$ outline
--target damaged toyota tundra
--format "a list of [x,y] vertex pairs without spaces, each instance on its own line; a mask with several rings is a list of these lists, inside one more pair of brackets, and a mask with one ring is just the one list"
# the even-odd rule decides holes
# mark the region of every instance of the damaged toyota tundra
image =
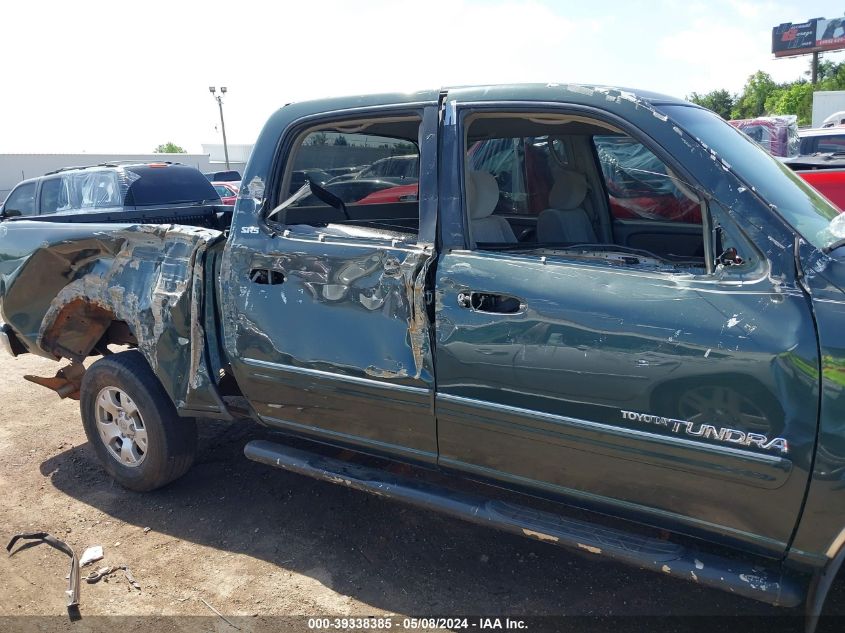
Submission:
[[[173,225],[46,223],[24,218],[0,224],[0,340],[12,355],[31,353],[65,362],[55,376],[27,378],[79,401],[85,432],[104,469],[129,490],[153,490],[182,476],[193,464],[198,419],[252,420],[279,432],[245,445],[248,459],[481,524],[804,612],[812,629],[845,553],[845,218],[804,182],[712,112],[671,97],[593,86],[552,84],[461,88],[292,103],[273,113],[256,142],[228,230]],[[393,180],[359,177],[367,165],[396,155],[406,172]],[[292,187],[293,173],[319,173],[326,178]],[[377,187],[387,193],[363,202]]]

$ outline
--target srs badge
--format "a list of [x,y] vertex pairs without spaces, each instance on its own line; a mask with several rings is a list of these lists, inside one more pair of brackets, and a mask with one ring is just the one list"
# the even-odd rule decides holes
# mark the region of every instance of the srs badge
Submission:
[[746,433],[737,429],[722,428],[706,424],[697,424],[692,422],[631,411],[620,410],[623,419],[666,427],[674,433],[681,434],[682,430],[684,434],[693,437],[699,437],[747,447],[754,446],[767,450],[779,450],[783,455],[788,453],[788,443],[786,439],[777,437],[770,440],[767,436],[756,433]]

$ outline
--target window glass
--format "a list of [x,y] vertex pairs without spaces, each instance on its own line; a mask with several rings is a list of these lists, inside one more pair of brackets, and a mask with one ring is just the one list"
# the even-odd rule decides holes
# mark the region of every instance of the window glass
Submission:
[[[419,120],[387,120],[343,124],[342,129],[320,129],[304,134],[296,148],[286,178],[284,207],[267,218],[281,224],[324,226],[331,224],[351,224],[415,234],[418,229],[418,196],[420,156],[417,141],[419,130]],[[307,182],[320,187],[329,195],[318,193],[294,196]]]
[[130,182],[127,203],[137,206],[147,206],[177,204],[185,204],[197,202],[216,202],[220,198],[208,180],[195,168],[183,165],[156,166],[152,165],[140,165],[126,168],[127,177]]
[[43,180],[41,187],[41,194],[39,206],[40,213],[44,214],[55,213],[60,209],[63,203],[67,205],[67,195],[61,195],[66,192],[65,181],[60,177]]
[[665,112],[692,137],[700,139],[729,165],[739,175],[749,183],[766,202],[775,206],[778,212],[807,240],[818,248],[830,245],[845,237],[845,227],[836,208],[789,168],[771,156],[712,112],[696,107],[671,105],[662,107]]
[[567,166],[566,152],[561,139],[547,136],[494,138],[473,142],[466,153],[470,170],[492,173],[499,188],[500,198],[495,213],[502,214],[536,215],[549,206],[549,195],[553,182],[553,171]]
[[593,140],[604,177],[612,216],[616,219],[650,220],[701,224],[701,208],[698,200],[681,189],[677,178],[671,176],[667,166],[645,146],[628,136],[616,135],[612,136],[594,136]]
[[693,188],[682,183],[660,159],[641,143],[602,122],[583,117],[558,119],[547,116],[504,116],[481,115],[471,120],[466,135],[465,207],[468,218],[469,243],[471,248],[533,252],[540,256],[559,254],[624,265],[636,265],[704,268],[706,264],[701,202]]
[[833,135],[829,136],[821,136],[816,139],[816,152],[829,153],[841,152],[845,151],[845,135]]
[[25,216],[34,214],[35,210],[35,182],[19,185],[9,196],[5,202],[3,207],[6,212],[16,211]]
[[117,174],[113,171],[79,172],[70,176],[73,187],[77,193],[79,201],[79,208],[84,209],[117,207],[122,205]]

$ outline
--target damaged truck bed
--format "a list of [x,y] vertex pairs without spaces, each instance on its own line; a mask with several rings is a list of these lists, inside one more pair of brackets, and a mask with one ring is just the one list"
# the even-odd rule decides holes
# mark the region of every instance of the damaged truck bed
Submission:
[[[103,468],[129,489],[149,491],[186,473],[195,453],[196,418],[249,419],[313,443],[313,450],[262,441],[245,446],[246,457],[282,469],[440,511],[464,519],[791,608],[803,606],[812,629],[845,555],[845,396],[845,217],[796,176],[709,111],[669,97],[605,87],[550,84],[465,88],[289,104],[272,116],[257,140],[227,232],[177,225],[73,224],[20,221],[0,223],[0,341],[11,354],[34,353],[66,363],[54,378],[27,377],[79,402],[83,425]],[[420,476],[397,475],[384,460],[409,463]],[[292,183],[301,173],[329,176],[297,188]],[[327,444],[359,457],[342,460],[318,448]],[[490,483],[467,492],[459,481]]]

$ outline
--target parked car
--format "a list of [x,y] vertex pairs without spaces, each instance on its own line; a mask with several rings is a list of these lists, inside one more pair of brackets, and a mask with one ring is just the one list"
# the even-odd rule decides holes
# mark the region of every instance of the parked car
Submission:
[[[91,446],[107,472],[129,490],[154,490],[190,469],[196,449],[196,419],[251,420],[282,432],[277,439],[249,441],[244,454],[258,462],[560,546],[786,607],[803,607],[812,628],[845,555],[845,215],[765,151],[708,110],[663,95],[590,85],[546,84],[470,87],[297,103],[280,108],[266,123],[252,153],[229,232],[169,225],[104,228],[20,221],[0,226],[0,343],[12,354],[32,353],[69,362],[55,377],[30,379],[80,401],[81,419]],[[364,205],[307,183],[292,194],[289,186],[299,150],[335,129],[414,146],[419,160],[418,199]],[[113,345],[134,347],[82,364]],[[634,198],[646,214],[612,202]],[[356,147],[340,162],[353,163]]]
[[357,200],[358,204],[378,204],[417,201],[419,187],[417,182],[412,184],[393,186],[373,192]]
[[229,218],[217,192],[198,170],[190,166],[168,162],[140,163],[130,162],[66,168],[20,182],[10,193],[0,209],[0,220],[28,218],[58,222],[174,222],[218,227]]
[[211,182],[211,183],[224,205],[234,205],[238,194],[240,184],[239,180],[234,182]]
[[799,132],[796,115],[778,115],[780,116],[758,117],[750,119],[730,120],[730,124],[746,134],[774,156],[785,157],[796,156],[799,152]]
[[825,118],[820,128],[830,128],[842,126],[845,126],[845,111],[838,111]]
[[406,178],[417,179],[419,171],[419,157],[415,154],[392,156],[377,160],[370,165],[361,170],[358,174],[357,178],[397,178],[402,179]]
[[289,193],[292,194],[299,190],[307,181],[313,182],[319,185],[324,185],[333,178],[326,171],[319,169],[302,169],[300,170],[295,170],[291,173],[290,180]]
[[819,153],[823,154],[830,153],[840,153],[845,152],[845,128],[837,127],[829,127],[827,128],[806,129],[799,131],[800,141],[800,149],[799,154],[802,156],[808,156]]
[[840,212],[845,210],[845,153],[839,154],[830,153],[822,154],[817,153],[813,155],[796,157],[783,162],[792,169],[802,178],[816,189],[836,206]]
[[242,180],[240,172],[233,170],[227,170],[225,171],[219,171],[206,173],[202,174],[211,182],[237,182]]

